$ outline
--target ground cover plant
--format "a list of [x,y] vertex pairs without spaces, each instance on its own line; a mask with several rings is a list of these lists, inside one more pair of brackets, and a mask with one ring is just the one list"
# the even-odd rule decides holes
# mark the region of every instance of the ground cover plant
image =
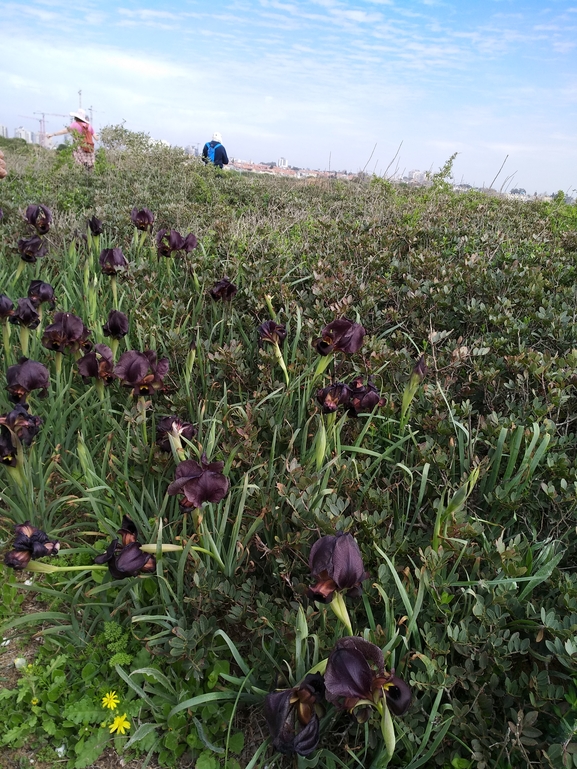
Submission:
[[446,181],[447,166],[421,189],[363,176],[351,183],[294,181],[222,173],[119,127],[105,129],[93,175],[75,166],[67,148],[55,154],[6,145],[9,174],[0,187],[0,311],[3,334],[0,415],[2,569],[0,739],[6,764],[16,756],[82,769],[111,749],[143,766],[250,767],[568,767],[577,765],[577,578],[575,574],[576,437],[575,432],[577,210],[563,201],[521,203],[474,192],[456,195]]

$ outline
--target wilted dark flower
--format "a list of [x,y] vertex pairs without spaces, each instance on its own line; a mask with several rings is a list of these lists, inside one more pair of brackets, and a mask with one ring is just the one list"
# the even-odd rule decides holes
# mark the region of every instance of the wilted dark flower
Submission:
[[198,433],[193,424],[186,422],[178,417],[171,416],[167,416],[160,419],[156,428],[156,443],[162,451],[170,452],[171,448],[169,438],[169,434],[180,436],[190,441]]
[[0,294],[0,318],[4,319],[9,317],[13,314],[14,310],[14,304],[6,294]]
[[29,286],[28,293],[28,297],[34,306],[37,307],[44,302],[49,303],[50,309],[54,309],[55,305],[55,295],[53,287],[49,284],[40,280],[32,280]]
[[28,221],[36,230],[40,235],[44,235],[49,231],[52,220],[52,215],[50,209],[43,205],[31,205],[27,207],[25,216]]
[[131,219],[134,225],[138,230],[145,231],[151,231],[154,221],[154,216],[150,210],[146,208],[139,210],[136,207],[132,209],[131,215]]
[[109,313],[107,323],[102,326],[102,329],[104,336],[114,338],[112,339],[121,340],[128,332],[129,324],[127,316],[123,313],[117,310],[111,310]]
[[332,413],[336,411],[340,405],[348,409],[351,392],[349,387],[345,383],[338,382],[330,385],[317,391],[317,400],[322,407],[323,413]]
[[34,438],[38,433],[43,422],[41,418],[28,413],[28,404],[18,405],[10,412],[0,416],[0,426],[8,430],[18,438],[24,446],[30,446]]
[[219,503],[226,495],[229,488],[229,479],[222,474],[223,462],[208,463],[205,455],[203,455],[200,463],[194,460],[187,460],[180,463],[176,469],[176,479],[168,486],[167,493],[173,495],[182,493],[185,497],[180,502],[181,509],[200,508],[204,502]]
[[23,523],[15,526],[15,537],[13,550],[9,552],[5,555],[4,562],[6,565],[15,569],[24,569],[28,564],[31,559],[35,560],[45,556],[57,556],[60,546],[58,541],[49,540],[47,534],[39,529],[31,525],[29,521]]
[[26,239],[23,238],[18,241],[18,250],[23,261],[30,263],[35,263],[37,259],[46,255],[48,251],[46,244],[43,241],[38,235],[35,235],[30,238]]
[[95,563],[100,564],[107,563],[110,573],[114,579],[123,579],[127,577],[135,576],[139,573],[150,573],[155,571],[157,561],[153,555],[143,552],[140,544],[137,540],[138,535],[136,527],[132,520],[125,514],[122,521],[122,526],[118,531],[122,540],[114,539],[103,554],[95,557]]
[[197,247],[198,241],[196,237],[193,233],[189,233],[184,239],[182,249],[187,253],[189,253]]
[[363,339],[366,332],[362,325],[351,321],[346,318],[340,318],[330,323],[322,329],[321,337],[315,340],[313,344],[320,355],[328,355],[332,352],[354,353],[361,349],[363,343]]
[[9,319],[11,323],[33,329],[37,328],[40,322],[40,317],[35,306],[28,297],[17,299],[17,308],[11,315]]
[[93,350],[84,355],[77,363],[79,373],[83,378],[84,382],[88,383],[89,379],[93,378],[104,381],[106,384],[110,384],[114,379],[114,364],[112,351],[106,344],[96,344]]
[[413,370],[413,375],[417,377],[421,382],[427,374],[427,368],[425,362],[425,355],[421,355],[418,361]]
[[[320,674],[309,674],[298,687],[292,689],[270,693],[265,698],[264,707],[265,715],[272,739],[273,748],[284,754],[290,754],[295,753],[302,756],[308,756],[316,749],[319,739],[319,713],[321,709],[319,703],[323,701],[325,688],[323,678]],[[297,724],[301,728],[296,732]]]
[[168,359],[162,358],[157,362],[156,352],[148,350],[143,352],[135,351],[128,351],[122,354],[114,369],[115,376],[119,378],[123,386],[132,387],[134,396],[149,395],[164,388],[163,379],[167,374],[169,367]]
[[45,397],[49,383],[49,373],[47,368],[42,364],[24,357],[19,360],[19,363],[11,366],[7,369],[6,377],[7,381],[7,389],[10,395],[10,399],[14,402],[24,403],[28,394],[32,391],[37,389],[41,390],[40,396]]
[[91,332],[86,327],[81,319],[73,314],[62,312],[57,312],[54,316],[54,322],[45,328],[41,340],[42,345],[52,351],[74,353],[80,349],[87,350],[91,349],[92,343],[87,340]]
[[282,324],[278,324],[273,320],[268,320],[260,325],[257,330],[259,338],[259,343],[268,342],[275,344],[279,344],[285,340],[287,335],[286,327]]
[[361,413],[365,413],[372,412],[376,406],[382,406],[385,401],[381,396],[377,389],[370,379],[365,386],[360,376],[350,384],[350,397],[348,405],[348,414],[352,417],[356,417]]
[[312,599],[322,603],[329,603],[332,599],[335,591],[347,591],[350,596],[357,597],[362,593],[361,582],[369,576],[364,567],[360,550],[357,543],[351,534],[339,532],[335,535],[330,535],[322,537],[314,543],[310,551],[309,564],[312,576],[317,580],[316,584],[310,587],[307,595]]
[[359,637],[346,637],[339,640],[329,656],[325,673],[326,698],[340,709],[352,710],[363,699],[377,704],[383,695],[391,712],[398,716],[403,715],[409,708],[412,697],[410,687],[401,679],[394,675],[394,669],[389,673],[384,670],[384,659],[381,649]]
[[229,301],[236,295],[238,289],[226,276],[224,278],[216,282],[210,292],[211,297],[216,301],[218,300]]
[[93,236],[97,236],[103,233],[103,222],[94,215],[89,219],[87,221],[90,231]]
[[99,262],[102,272],[107,275],[116,275],[117,273],[127,269],[129,264],[120,248],[114,248],[110,249],[102,249],[99,259]]
[[184,245],[184,238],[177,231],[173,230],[161,229],[157,234],[156,239],[158,256],[171,257],[174,252],[182,249]]

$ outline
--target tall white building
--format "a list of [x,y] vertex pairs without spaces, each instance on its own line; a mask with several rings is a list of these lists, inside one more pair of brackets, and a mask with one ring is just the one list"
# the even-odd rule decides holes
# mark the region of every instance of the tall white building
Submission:
[[19,138],[24,139],[27,143],[31,143],[32,139],[31,132],[26,129],[22,127],[18,127],[18,128],[14,130],[14,138]]
[[288,167],[288,163],[286,159],[283,157],[281,157],[277,162],[277,166],[280,168],[286,168]]
[[0,137],[5,138],[9,138],[9,131],[7,126],[1,125],[0,126]]

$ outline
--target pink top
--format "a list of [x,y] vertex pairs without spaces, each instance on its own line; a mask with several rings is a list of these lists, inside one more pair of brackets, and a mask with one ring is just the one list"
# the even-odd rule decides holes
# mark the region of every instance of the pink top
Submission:
[[72,132],[76,131],[81,134],[85,133],[86,131],[92,135],[94,135],[94,131],[91,125],[87,123],[85,123],[78,121],[74,121],[68,126],[68,130]]

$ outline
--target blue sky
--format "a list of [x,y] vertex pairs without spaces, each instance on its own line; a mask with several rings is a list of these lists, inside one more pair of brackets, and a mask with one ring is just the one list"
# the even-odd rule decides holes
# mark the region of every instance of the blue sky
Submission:
[[[238,0],[226,1],[86,0],[0,0],[0,122],[12,130],[19,124],[33,130],[36,124],[19,116],[39,111],[67,113],[78,105],[78,89],[82,89],[82,106],[94,106],[94,127],[126,121],[126,126],[181,145],[203,143],[218,129],[231,156],[260,162],[286,157],[290,164],[325,169],[348,169],[384,173],[402,141],[398,160],[388,170],[438,169],[453,152],[460,152],[453,168],[457,181],[489,185],[507,154],[508,160],[495,188],[516,171],[510,185],[525,187],[528,192],[577,189],[577,0]],[[61,129],[63,118],[49,117],[48,131]]]

